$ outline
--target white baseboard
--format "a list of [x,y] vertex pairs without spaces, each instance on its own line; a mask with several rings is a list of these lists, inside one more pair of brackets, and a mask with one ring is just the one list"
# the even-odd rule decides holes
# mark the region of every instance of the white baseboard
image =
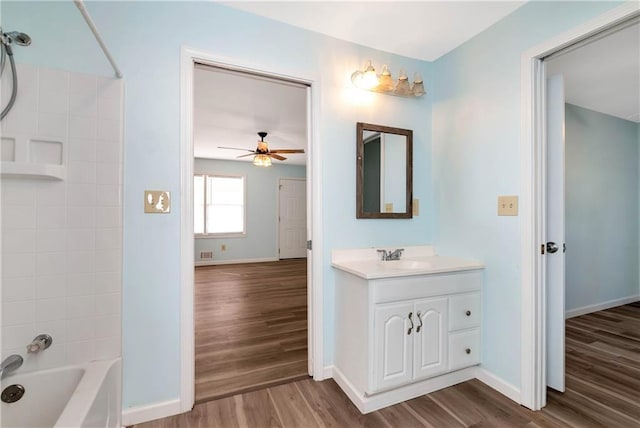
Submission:
[[181,407],[181,403],[179,399],[175,399],[138,407],[129,408],[122,411],[122,425],[127,426],[133,425],[158,419],[182,413]]
[[605,302],[587,306],[565,311],[565,317],[566,319],[582,315],[623,305],[635,302],[640,300],[640,295],[634,295],[623,298],[612,300]]
[[476,367],[475,377],[482,382],[517,403],[521,405],[521,394],[520,389],[504,380],[491,372],[482,367]]
[[325,366],[323,369],[322,375],[322,379],[316,379],[319,380],[323,380],[333,378],[333,374],[334,366],[332,365],[328,366]]
[[280,260],[276,257],[270,257],[268,258],[262,258],[244,259],[222,260],[201,261],[197,261],[193,264],[196,266],[203,266],[222,265],[231,264],[252,263],[271,262]]
[[333,378],[358,409],[361,413],[365,414],[389,406],[457,384],[474,378],[476,373],[476,367],[467,368],[401,387],[388,391],[366,396],[355,388],[340,371],[337,367],[333,367]]

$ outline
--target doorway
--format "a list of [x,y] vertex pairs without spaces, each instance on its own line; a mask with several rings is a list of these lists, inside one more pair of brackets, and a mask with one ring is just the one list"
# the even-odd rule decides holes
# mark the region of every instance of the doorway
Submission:
[[581,43],[592,37],[640,15],[640,7],[636,4],[625,4],[567,33],[552,39],[523,53],[522,58],[523,155],[522,222],[522,318],[521,403],[535,411],[546,406],[547,366],[545,362],[547,355],[547,335],[545,329],[547,318],[547,266],[549,258],[546,249],[546,243],[551,241],[558,242],[547,238],[547,199],[548,171],[546,119],[546,80],[544,59],[570,46]]
[[[195,272],[194,276],[195,368],[195,399],[198,403],[307,377],[307,257],[306,172],[308,86],[299,82],[196,63],[194,73],[193,102]],[[287,180],[281,176],[295,177]]]
[[[181,352],[181,382],[180,407],[182,411],[188,411],[193,407],[195,400],[195,339],[194,316],[194,232],[193,179],[194,175],[193,118],[194,71],[197,63],[233,71],[246,72],[258,78],[277,79],[294,84],[306,86],[306,131],[305,140],[308,144],[306,153],[307,211],[307,237],[311,240],[313,236],[317,236],[313,251],[307,251],[307,327],[308,332],[307,373],[319,381],[328,376],[323,368],[322,277],[322,243],[320,237],[321,202],[320,154],[314,150],[314,143],[318,138],[316,113],[319,109],[319,90],[316,76],[306,76],[292,75],[285,70],[265,71],[273,65],[266,67],[260,64],[232,61],[226,58],[219,58],[206,52],[183,46],[181,58],[181,173],[182,180],[181,205],[182,220],[181,225]],[[276,227],[272,226],[269,231],[276,234]],[[268,115],[270,109],[265,109],[264,113]],[[232,247],[228,246],[227,250],[231,253]],[[277,255],[271,259],[277,261]],[[275,181],[272,188],[276,188]]]

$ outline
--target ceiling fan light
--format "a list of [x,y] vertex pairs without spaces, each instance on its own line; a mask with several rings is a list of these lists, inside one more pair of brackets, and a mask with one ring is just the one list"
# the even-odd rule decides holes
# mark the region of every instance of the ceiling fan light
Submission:
[[258,154],[254,156],[253,165],[258,166],[267,167],[272,165],[272,163],[270,157],[264,154]]

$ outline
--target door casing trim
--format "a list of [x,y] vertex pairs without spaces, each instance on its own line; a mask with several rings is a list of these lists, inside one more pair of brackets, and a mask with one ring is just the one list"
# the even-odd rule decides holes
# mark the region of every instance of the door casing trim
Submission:
[[521,291],[521,404],[533,410],[538,410],[546,405],[546,369],[545,365],[546,353],[546,305],[545,262],[539,246],[546,242],[545,229],[545,217],[546,149],[545,114],[546,110],[544,57],[590,37],[633,17],[640,15],[640,5],[636,2],[628,2],[601,15],[567,32],[552,38],[524,52],[521,57],[521,199]]
[[324,351],[322,259],[323,246],[321,230],[322,220],[322,182],[320,174],[321,157],[319,129],[320,105],[320,78],[315,75],[288,69],[275,71],[272,64],[249,63],[243,60],[218,56],[206,51],[182,45],[180,68],[180,190],[181,221],[180,232],[181,267],[180,280],[180,410],[185,413],[193,408],[195,395],[194,267],[193,206],[193,74],[196,62],[243,72],[254,73],[281,79],[303,83],[308,86],[308,145],[306,178],[307,182],[307,225],[308,235],[313,241],[313,251],[308,251],[308,262],[310,274],[308,278],[308,297],[309,373],[316,380],[324,380]]

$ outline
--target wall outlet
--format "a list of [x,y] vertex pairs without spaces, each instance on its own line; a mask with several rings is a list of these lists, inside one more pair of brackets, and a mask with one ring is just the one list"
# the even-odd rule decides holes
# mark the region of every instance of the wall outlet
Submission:
[[518,196],[498,196],[498,216],[518,216]]
[[392,213],[393,211],[393,203],[385,203],[384,205],[386,214],[387,213]]
[[166,191],[148,190],[144,190],[144,213],[169,213],[171,207],[170,192]]
[[222,244],[221,247],[221,251],[223,251],[223,252],[227,250],[227,248],[226,244]]
[[419,209],[420,211],[419,204],[419,199],[415,199],[415,197],[412,202],[412,215],[415,216],[419,216]]

